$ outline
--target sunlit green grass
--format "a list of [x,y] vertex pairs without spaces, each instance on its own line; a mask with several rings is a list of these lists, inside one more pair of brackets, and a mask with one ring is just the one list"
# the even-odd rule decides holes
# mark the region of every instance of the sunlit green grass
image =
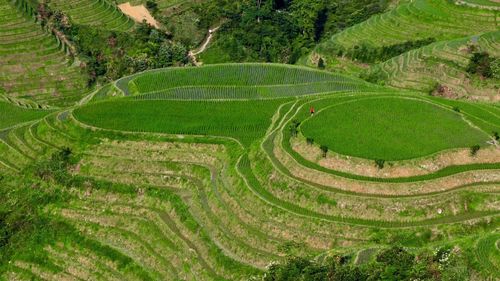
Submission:
[[136,101],[128,99],[109,102],[102,102],[80,108],[75,111],[75,115],[81,121],[99,127],[118,130],[178,134],[207,135],[230,137],[238,139],[245,145],[249,145],[253,141],[263,136],[271,123],[271,119],[280,104],[284,103],[287,99],[257,101],[182,101],[152,100]]
[[4,102],[0,102],[0,129],[12,126],[16,124],[26,122],[32,120],[38,119],[48,114],[51,111],[41,110],[37,110],[18,107],[14,105]]
[[318,114],[305,121],[301,127],[303,134],[314,139],[316,143],[327,146],[332,150],[342,154],[371,159],[400,160],[424,156],[447,149],[466,147],[485,144],[488,138],[487,134],[468,125],[462,118],[461,114],[422,101],[399,98],[374,98],[345,103],[326,108],[317,108]]

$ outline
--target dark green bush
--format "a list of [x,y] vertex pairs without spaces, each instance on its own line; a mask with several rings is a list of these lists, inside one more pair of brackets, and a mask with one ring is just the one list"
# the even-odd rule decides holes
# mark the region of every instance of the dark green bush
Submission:
[[321,144],[320,149],[322,151],[322,155],[325,159],[327,156],[327,152],[328,154],[329,149],[326,145],[322,145]]
[[376,159],[375,162],[376,166],[380,169],[383,169],[385,165],[385,163],[386,161],[382,159]]
[[478,151],[480,150],[480,146],[478,145],[473,145],[472,147],[471,145],[470,152],[471,156],[473,156],[477,155]]

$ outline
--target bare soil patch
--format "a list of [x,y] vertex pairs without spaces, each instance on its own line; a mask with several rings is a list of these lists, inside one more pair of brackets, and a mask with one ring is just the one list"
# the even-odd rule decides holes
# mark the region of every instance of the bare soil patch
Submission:
[[128,2],[118,5],[119,9],[125,14],[132,18],[133,19],[137,22],[141,23],[144,19],[149,24],[156,28],[159,28],[159,24],[149,12],[145,6],[143,5],[132,6],[129,2]]

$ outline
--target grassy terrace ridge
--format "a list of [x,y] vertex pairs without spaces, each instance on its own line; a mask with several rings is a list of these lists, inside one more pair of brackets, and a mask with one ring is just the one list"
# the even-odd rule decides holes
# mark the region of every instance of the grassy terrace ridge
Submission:
[[[424,102],[429,102],[429,98],[423,98],[418,96],[396,95],[390,95],[382,94],[377,96],[372,95],[356,96],[338,96],[326,97],[310,101],[303,101],[302,109],[295,115],[289,118],[282,129],[284,137],[281,144],[284,150],[294,158],[300,165],[330,174],[355,180],[375,182],[399,183],[425,181],[453,175],[473,170],[496,170],[500,169],[500,163],[469,164],[465,165],[449,166],[435,172],[422,175],[406,177],[384,178],[371,177],[353,174],[326,168],[307,160],[294,150],[292,149],[290,143],[291,133],[287,128],[292,125],[292,120],[297,120],[301,122],[310,118],[309,109],[312,105],[315,109],[327,108],[339,106],[340,107],[344,104],[354,104],[359,101],[367,101],[391,98],[401,98]],[[482,140],[483,146],[488,138],[488,132],[492,132],[499,127],[494,126],[500,126],[500,121],[495,119],[499,116],[481,109],[480,105],[465,102],[451,101],[440,98],[431,98],[431,105],[438,106],[446,106],[450,112],[455,107],[463,108],[462,113],[466,118],[472,120],[476,128],[461,122],[465,127],[474,132]],[[275,137],[271,135],[265,142],[268,154],[272,155],[272,141],[269,141]],[[281,170],[288,174],[286,167],[281,167]],[[366,127],[372,128],[372,120],[368,120],[370,125]],[[481,127],[482,131],[476,129]],[[367,134],[366,138],[372,136]],[[315,143],[319,143],[316,138]],[[408,130],[413,129],[410,126]],[[358,130],[354,129],[350,132]]]
[[[337,107],[353,112],[349,106],[370,100],[407,99],[420,111],[421,100],[439,106],[438,117],[463,117],[487,133],[498,121],[500,109],[489,105],[422,97],[418,93],[397,92],[361,82],[362,87],[348,90],[337,89],[324,93],[314,89],[308,93],[300,90],[301,85],[323,83],[324,72],[312,71],[316,76],[300,75],[303,68],[289,68],[298,73],[271,84],[280,71],[263,71],[243,65],[251,74],[245,85],[230,85],[232,93],[220,93],[231,76],[215,76],[216,86],[194,85],[189,98],[172,97],[161,92],[162,85],[139,85],[160,92],[111,98],[115,85],[106,85],[78,105],[35,118],[34,122],[11,128],[0,140],[0,173],[11,174],[0,184],[16,184],[17,172],[41,159],[40,167],[61,167],[51,154],[69,146],[75,158],[67,172],[60,171],[49,184],[34,189],[31,183],[19,191],[28,194],[49,191],[65,200],[52,202],[36,211],[58,223],[49,225],[46,236],[28,236],[29,247],[16,249],[12,263],[6,264],[6,279],[159,280],[248,280],[253,277],[259,279],[270,263],[286,260],[289,255],[320,256],[333,249],[349,255],[377,245],[372,257],[388,245],[401,244],[412,251],[420,247],[434,250],[442,245],[454,244],[473,237],[488,238],[470,244],[472,260],[482,264],[481,272],[494,276],[496,253],[490,246],[496,238],[491,238],[499,223],[498,182],[474,176],[471,184],[465,185],[457,182],[445,193],[438,187],[432,192],[408,196],[396,193],[388,196],[318,186],[287,172],[287,167],[273,154],[280,148],[288,152],[287,144],[292,120],[309,118],[309,105],[313,103],[318,112],[311,120]],[[257,81],[268,89],[270,98],[251,96],[244,90],[256,86]],[[474,170],[478,167],[449,167],[452,173],[439,171],[432,179],[448,176],[453,179],[458,169]],[[179,83],[197,76],[198,69],[187,69],[192,75],[176,79],[175,89],[192,86]],[[117,81],[123,87],[150,71]],[[280,82],[291,91],[273,92]],[[352,182],[362,184],[364,180],[351,176]],[[213,96],[200,91],[208,86]],[[456,106],[460,107],[460,114],[451,109]],[[285,69],[273,65],[272,69]]]
[[[296,66],[277,64],[246,63],[248,64],[225,64],[204,66],[195,68],[170,68],[148,71],[120,79],[116,82],[116,86],[126,95],[148,95],[144,98],[168,98],[171,94],[176,98],[175,92],[184,91],[184,93],[177,93],[177,97],[197,99],[204,99],[203,92],[208,91],[206,95],[210,96],[210,87],[214,87],[212,92],[228,87],[234,87],[234,91],[227,96],[237,96],[245,93],[238,93],[247,90],[248,98],[272,97],[273,89],[282,94],[278,97],[311,94],[318,92],[329,92],[349,90],[366,90],[380,88],[375,85],[371,85],[357,78]],[[305,87],[300,94],[294,94],[291,86]],[[195,92],[199,89],[201,96]]]
[[431,37],[437,40],[448,40],[474,34],[480,34],[489,31],[496,31],[498,28],[497,15],[495,11],[479,9],[456,5],[450,1],[442,0],[416,0],[401,5],[394,9],[381,15],[375,16],[364,22],[347,29],[340,33],[335,35],[328,41],[318,46],[318,50],[324,48],[328,48],[328,44],[338,44],[345,47],[351,47],[363,42],[367,42],[375,46],[386,46],[411,40],[423,39]]
[[29,99],[44,105],[51,105],[64,106],[79,100],[86,91],[86,78],[77,67],[71,65],[65,53],[57,42],[54,36],[46,32],[32,19],[25,16],[9,1],[0,1],[0,88],[4,89],[7,97]]
[[427,92],[432,91],[437,83],[450,88],[453,93],[454,97],[472,96],[486,100],[493,100],[498,99],[496,86],[499,82],[498,79],[489,79],[482,81],[478,78],[472,79],[469,78],[465,70],[473,53],[466,50],[471,46],[476,46],[477,50],[487,52],[493,56],[500,56],[500,31],[494,31],[478,35],[469,36],[462,38],[437,42],[405,53],[371,67],[369,71],[369,75],[380,75],[382,80],[388,85],[399,88],[417,90]]
[[490,7],[498,9],[500,9],[500,3],[497,2],[499,1],[491,0],[463,0],[464,3],[469,4],[476,5],[480,7]]
[[71,1],[63,0],[50,0],[50,6],[56,10],[60,10],[67,14],[74,23],[84,25],[92,25],[111,30],[124,31],[130,30],[134,25],[134,21],[121,12],[113,2],[108,0],[85,0],[81,1],[69,0]]

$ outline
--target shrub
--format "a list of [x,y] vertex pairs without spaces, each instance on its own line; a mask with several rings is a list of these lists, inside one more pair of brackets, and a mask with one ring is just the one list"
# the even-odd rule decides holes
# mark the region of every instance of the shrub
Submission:
[[366,63],[373,63],[378,62],[385,61],[391,58],[399,55],[411,50],[419,48],[430,44],[436,41],[435,38],[420,39],[422,40],[408,41],[392,45],[380,47],[376,47],[367,42],[363,42],[360,44],[353,47],[347,51],[347,56],[354,60],[360,61]]
[[323,157],[326,158],[327,154],[329,150],[329,148],[327,146],[323,145],[322,146],[321,144],[320,149],[322,152]]
[[496,132],[493,132],[493,137],[496,141],[500,140],[500,136],[498,132],[494,131]]
[[307,137],[306,140],[307,144],[311,145],[314,144],[314,139],[309,137]]
[[454,106],[453,109],[455,112],[460,112],[460,108],[458,106]]
[[480,146],[478,145],[473,145],[472,147],[471,145],[470,152],[471,156],[474,156],[478,154],[476,153],[480,150]]
[[290,125],[290,132],[292,137],[296,137],[298,134],[298,128],[300,124],[300,121],[299,121],[295,119],[294,119]]
[[146,7],[153,15],[157,13],[158,11],[158,3],[157,5],[156,1],[152,0],[147,0],[146,3]]
[[376,159],[375,162],[376,166],[380,169],[383,169],[385,165],[385,160],[381,159]]
[[319,58],[318,63],[318,68],[321,69],[325,69],[325,63],[323,59],[324,58]]
[[360,74],[360,78],[366,81],[376,84],[384,85],[387,78],[385,74],[382,70],[382,68],[375,66],[377,67],[373,67],[368,71],[363,72]]
[[433,96],[436,92],[439,95],[443,95],[446,91],[446,86],[443,85],[437,82],[432,86],[429,91],[429,95]]
[[43,180],[52,180],[63,185],[68,185],[71,183],[72,177],[68,170],[71,164],[74,164],[75,160],[73,157],[72,152],[70,148],[64,148],[59,151],[53,153],[50,158],[39,162],[35,163],[33,167],[34,173],[37,177]]
[[493,60],[490,65],[492,73],[492,77],[498,79],[500,79],[500,58],[497,58]]
[[481,76],[486,78],[490,78],[493,77],[492,64],[492,63],[496,65],[496,59],[492,57],[486,52],[475,52],[471,58],[467,67],[466,70],[469,74],[477,74]]

